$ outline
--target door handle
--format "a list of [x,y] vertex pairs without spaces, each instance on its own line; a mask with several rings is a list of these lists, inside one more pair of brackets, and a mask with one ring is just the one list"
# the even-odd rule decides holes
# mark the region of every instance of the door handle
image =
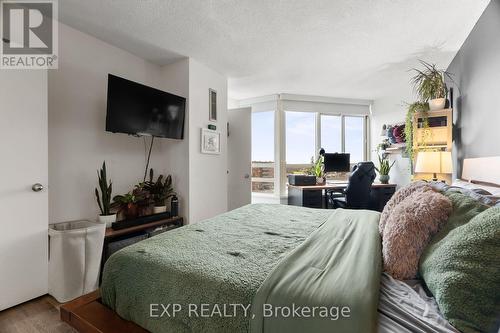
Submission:
[[244,177],[245,179],[249,179],[250,177],[250,175],[249,174],[245,174]]
[[43,190],[44,189],[43,185],[39,183],[36,183],[32,185],[32,190],[35,192],[39,192]]

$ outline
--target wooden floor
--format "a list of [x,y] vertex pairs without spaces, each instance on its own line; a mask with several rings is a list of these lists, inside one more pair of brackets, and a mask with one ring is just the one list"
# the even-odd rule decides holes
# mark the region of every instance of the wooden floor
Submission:
[[77,333],[74,329],[67,324],[61,321],[59,315],[59,304],[55,299],[50,296],[46,295],[14,307],[0,312],[0,333]]

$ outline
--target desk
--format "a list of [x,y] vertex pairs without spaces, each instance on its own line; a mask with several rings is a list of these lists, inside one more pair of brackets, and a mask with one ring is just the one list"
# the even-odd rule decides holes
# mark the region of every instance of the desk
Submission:
[[[334,183],[322,185],[302,186],[288,185],[288,204],[291,205],[315,208],[326,208],[323,192],[325,190],[331,190],[341,192],[347,187],[348,183]],[[390,184],[372,183],[372,192],[373,203],[371,209],[381,212],[388,201],[396,191],[396,184]]]

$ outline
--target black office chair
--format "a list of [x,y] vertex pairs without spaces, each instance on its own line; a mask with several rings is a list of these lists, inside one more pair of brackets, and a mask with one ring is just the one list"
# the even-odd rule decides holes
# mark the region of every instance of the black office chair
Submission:
[[346,188],[342,193],[331,191],[327,191],[328,206],[332,208],[366,209],[369,209],[371,204],[371,188],[376,176],[375,167],[373,162],[360,162],[354,166],[351,174],[349,178],[349,182]]

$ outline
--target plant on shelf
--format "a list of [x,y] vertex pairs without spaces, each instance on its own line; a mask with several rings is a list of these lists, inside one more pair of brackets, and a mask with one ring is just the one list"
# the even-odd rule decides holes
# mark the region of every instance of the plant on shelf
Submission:
[[163,182],[164,175],[160,175],[155,182],[154,179],[154,172],[151,167],[149,174],[149,180],[141,184],[143,188],[149,192],[154,203],[154,213],[161,213],[166,211],[166,207],[165,203],[168,198],[172,197],[176,194],[173,189],[172,184],[172,179],[171,174],[167,176]]
[[380,155],[378,155],[379,165],[378,169],[377,167],[375,168],[379,174],[379,178],[380,182],[384,184],[388,184],[390,178],[389,173],[391,169],[394,166],[395,162],[394,160],[392,164],[391,165],[389,159]]
[[[100,170],[97,171],[99,188],[95,188],[95,194],[98,205],[101,213],[98,218],[99,218],[99,222],[104,223],[109,227],[112,223],[116,221],[116,214],[111,214],[111,206],[112,184],[111,180],[108,185],[107,177],[107,173],[105,161],[104,161]],[[100,189],[101,194],[98,193]]]
[[415,92],[417,93],[421,101],[428,103],[430,110],[436,110],[443,109],[445,106],[447,94],[447,86],[444,80],[444,76],[451,78],[451,74],[444,70],[438,69],[435,64],[431,64],[421,60],[419,60],[424,69],[412,68],[415,74],[411,80],[413,84]]
[[376,150],[377,152],[381,151],[385,151],[389,146],[390,148],[390,143],[388,138],[384,138],[381,143],[378,144]]
[[113,207],[117,208],[119,213],[123,212],[125,219],[132,219],[136,218],[140,215],[142,215],[143,211],[151,204],[151,200],[150,195],[148,191],[141,187],[136,187],[134,190],[123,195],[118,195],[113,198]]
[[[404,132],[406,143],[406,152],[409,158],[411,163],[414,157],[413,142],[413,118],[414,114],[418,113],[422,113],[426,114],[429,109],[428,104],[423,102],[415,102],[408,105],[408,110],[406,115],[406,119]],[[423,123],[423,128],[429,128],[428,122],[428,118],[424,116]]]

